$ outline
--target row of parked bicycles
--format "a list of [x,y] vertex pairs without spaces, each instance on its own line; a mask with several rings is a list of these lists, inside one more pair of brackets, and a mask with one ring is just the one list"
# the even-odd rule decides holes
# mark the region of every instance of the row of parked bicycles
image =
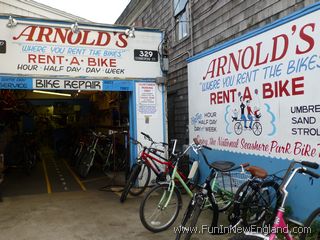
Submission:
[[[99,167],[106,176],[111,171],[120,171],[125,169],[128,162],[125,149],[124,145],[116,141],[117,138],[112,137],[112,135],[108,135],[103,133],[99,131],[89,130],[89,131],[81,135],[75,144],[75,148],[72,152],[72,156],[70,158],[70,163],[76,170],[80,177],[86,178],[91,170],[95,165]],[[122,130],[121,134],[126,134]]]
[[[174,224],[182,207],[183,200],[190,199],[179,226],[175,228],[176,239],[190,239],[192,235],[200,231],[196,227],[204,210],[209,210],[211,219],[208,231],[212,234],[233,233],[238,226],[273,226],[269,229],[275,229],[279,231],[271,231],[270,235],[257,231],[238,234],[229,239],[236,240],[245,239],[249,240],[264,239],[275,239],[277,232],[281,232],[286,239],[294,239],[289,230],[284,215],[285,211],[285,204],[288,197],[288,186],[296,174],[308,175],[312,178],[319,178],[320,175],[309,169],[318,169],[319,165],[313,162],[301,161],[292,161],[282,177],[277,176],[280,172],[270,175],[262,168],[245,163],[238,165],[229,161],[219,161],[209,162],[206,156],[206,152],[212,149],[199,143],[198,139],[193,139],[193,143],[188,146],[184,151],[176,152],[177,140],[173,141],[170,147],[166,143],[156,142],[146,133],[141,132],[148,144],[144,144],[134,139],[130,139],[134,144],[138,145],[140,150],[137,161],[132,167],[119,201],[125,202],[128,195],[136,196],[146,191],[140,205],[139,215],[141,222],[145,228],[152,232],[160,232],[166,230]],[[298,239],[320,239],[319,208],[312,213],[305,224],[307,230],[300,235]],[[199,164],[202,160],[209,169],[209,173],[202,185],[198,187],[199,179]],[[195,159],[188,158],[191,150],[194,154]],[[220,217],[226,217],[225,222],[222,226]],[[154,176],[154,180],[149,181]]]

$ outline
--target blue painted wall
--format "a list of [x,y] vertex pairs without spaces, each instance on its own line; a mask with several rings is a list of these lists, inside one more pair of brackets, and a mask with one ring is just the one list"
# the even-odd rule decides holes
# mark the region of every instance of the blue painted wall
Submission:
[[[313,179],[313,185],[311,180],[310,182],[309,176],[297,174],[289,186],[288,190],[289,192],[289,196],[286,205],[291,207],[292,211],[292,216],[289,218],[302,222],[306,219],[313,210],[320,207],[320,179]],[[231,161],[239,164],[248,162],[252,165],[258,166],[263,168],[268,171],[269,174],[277,173],[276,176],[282,177],[291,162],[288,160],[264,157],[253,155],[249,155],[229,152],[225,151],[209,150],[204,150],[209,162],[220,160]],[[209,169],[204,160],[198,155],[191,153],[191,154],[194,159],[199,159],[200,161],[201,181],[202,179],[202,183],[209,174]],[[320,170],[311,170],[316,172],[320,174]]]

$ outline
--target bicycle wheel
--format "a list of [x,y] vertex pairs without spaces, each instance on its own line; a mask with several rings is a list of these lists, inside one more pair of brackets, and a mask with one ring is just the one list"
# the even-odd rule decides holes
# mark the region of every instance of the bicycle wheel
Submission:
[[272,223],[276,215],[277,210],[280,205],[281,201],[281,194],[279,190],[279,186],[276,182],[269,180],[271,181],[260,182],[254,181],[249,183],[250,188],[245,196],[243,196],[240,205],[241,217],[245,226],[261,224],[268,225]]
[[254,122],[253,127],[252,125],[252,130],[255,135],[257,136],[261,135],[262,131],[262,124],[261,126],[260,122]]
[[95,155],[95,152],[91,151],[85,154],[81,160],[80,164],[79,165],[79,174],[82,178],[86,178],[93,164],[94,159]]
[[173,224],[177,217],[179,213],[182,203],[181,195],[179,191],[176,187],[172,190],[172,196],[169,188],[172,187],[168,184],[159,184],[152,188],[145,196],[141,203],[139,212],[140,214],[140,219],[142,223],[145,228],[152,232],[158,232],[163,231],[169,228]]
[[80,165],[83,159],[84,158],[86,157],[89,151],[84,147],[82,147],[81,152],[80,150],[78,154],[75,158],[74,163],[74,169],[75,167],[78,171],[80,166]]
[[302,240],[319,240],[320,238],[320,208],[319,208],[314,211],[311,214],[306,221],[304,225],[304,232],[301,234],[299,239]]
[[241,202],[243,198],[247,195],[248,191],[252,191],[252,190],[249,186],[251,181],[247,181],[240,185],[240,186],[237,190],[234,196],[234,202],[233,206],[231,210],[228,214],[228,219],[230,223],[231,226],[236,226],[234,225],[238,224],[241,219]]
[[129,177],[127,182],[124,188],[120,197],[120,202],[123,203],[127,198],[127,194],[128,196],[129,191],[133,185],[134,185],[136,181],[142,166],[139,164],[137,164],[132,167],[132,170]]
[[[137,176],[133,182],[131,188],[129,189],[129,193],[134,196],[137,196],[143,193],[148,186],[150,181],[151,175],[151,170],[147,165],[143,163],[139,172]],[[135,184],[137,184],[140,186],[135,187]]]
[[197,231],[195,227],[196,224],[201,213],[201,206],[203,206],[192,199],[190,202],[188,207],[183,217],[181,225],[178,227],[177,231],[176,240],[185,239],[185,240],[189,240],[191,237],[193,233]]
[[242,126],[241,122],[236,122],[234,126],[234,130],[237,135],[240,135],[241,134],[243,130],[243,126]]

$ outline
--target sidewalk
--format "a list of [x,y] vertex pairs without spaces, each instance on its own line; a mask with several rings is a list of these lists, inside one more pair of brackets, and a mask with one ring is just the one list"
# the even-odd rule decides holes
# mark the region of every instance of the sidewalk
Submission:
[[[0,208],[0,225],[1,239],[30,240],[55,240],[59,239],[68,240],[137,240],[144,240],[148,239],[157,240],[162,240],[175,239],[175,235],[172,227],[167,231],[155,234],[148,231],[142,226],[139,217],[139,204],[142,197],[133,198],[129,198],[124,204],[120,204],[118,195],[112,192],[98,191],[87,191],[79,192],[67,192],[21,196],[9,197],[5,197]],[[192,239],[204,240],[213,238],[218,240],[227,239],[227,236],[213,236],[207,234],[202,234],[194,235]],[[183,209],[180,213],[175,226],[177,226],[184,211]]]

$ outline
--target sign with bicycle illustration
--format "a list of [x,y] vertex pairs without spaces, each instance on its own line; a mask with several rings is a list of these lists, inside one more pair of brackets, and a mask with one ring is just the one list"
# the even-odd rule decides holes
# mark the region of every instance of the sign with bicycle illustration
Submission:
[[189,98],[189,129],[190,139],[196,138],[215,149],[289,159],[298,158],[320,161],[320,98],[319,94],[320,86],[320,43],[319,39],[320,33],[320,10],[290,21],[276,23],[269,27],[244,36],[195,56],[188,60]]

